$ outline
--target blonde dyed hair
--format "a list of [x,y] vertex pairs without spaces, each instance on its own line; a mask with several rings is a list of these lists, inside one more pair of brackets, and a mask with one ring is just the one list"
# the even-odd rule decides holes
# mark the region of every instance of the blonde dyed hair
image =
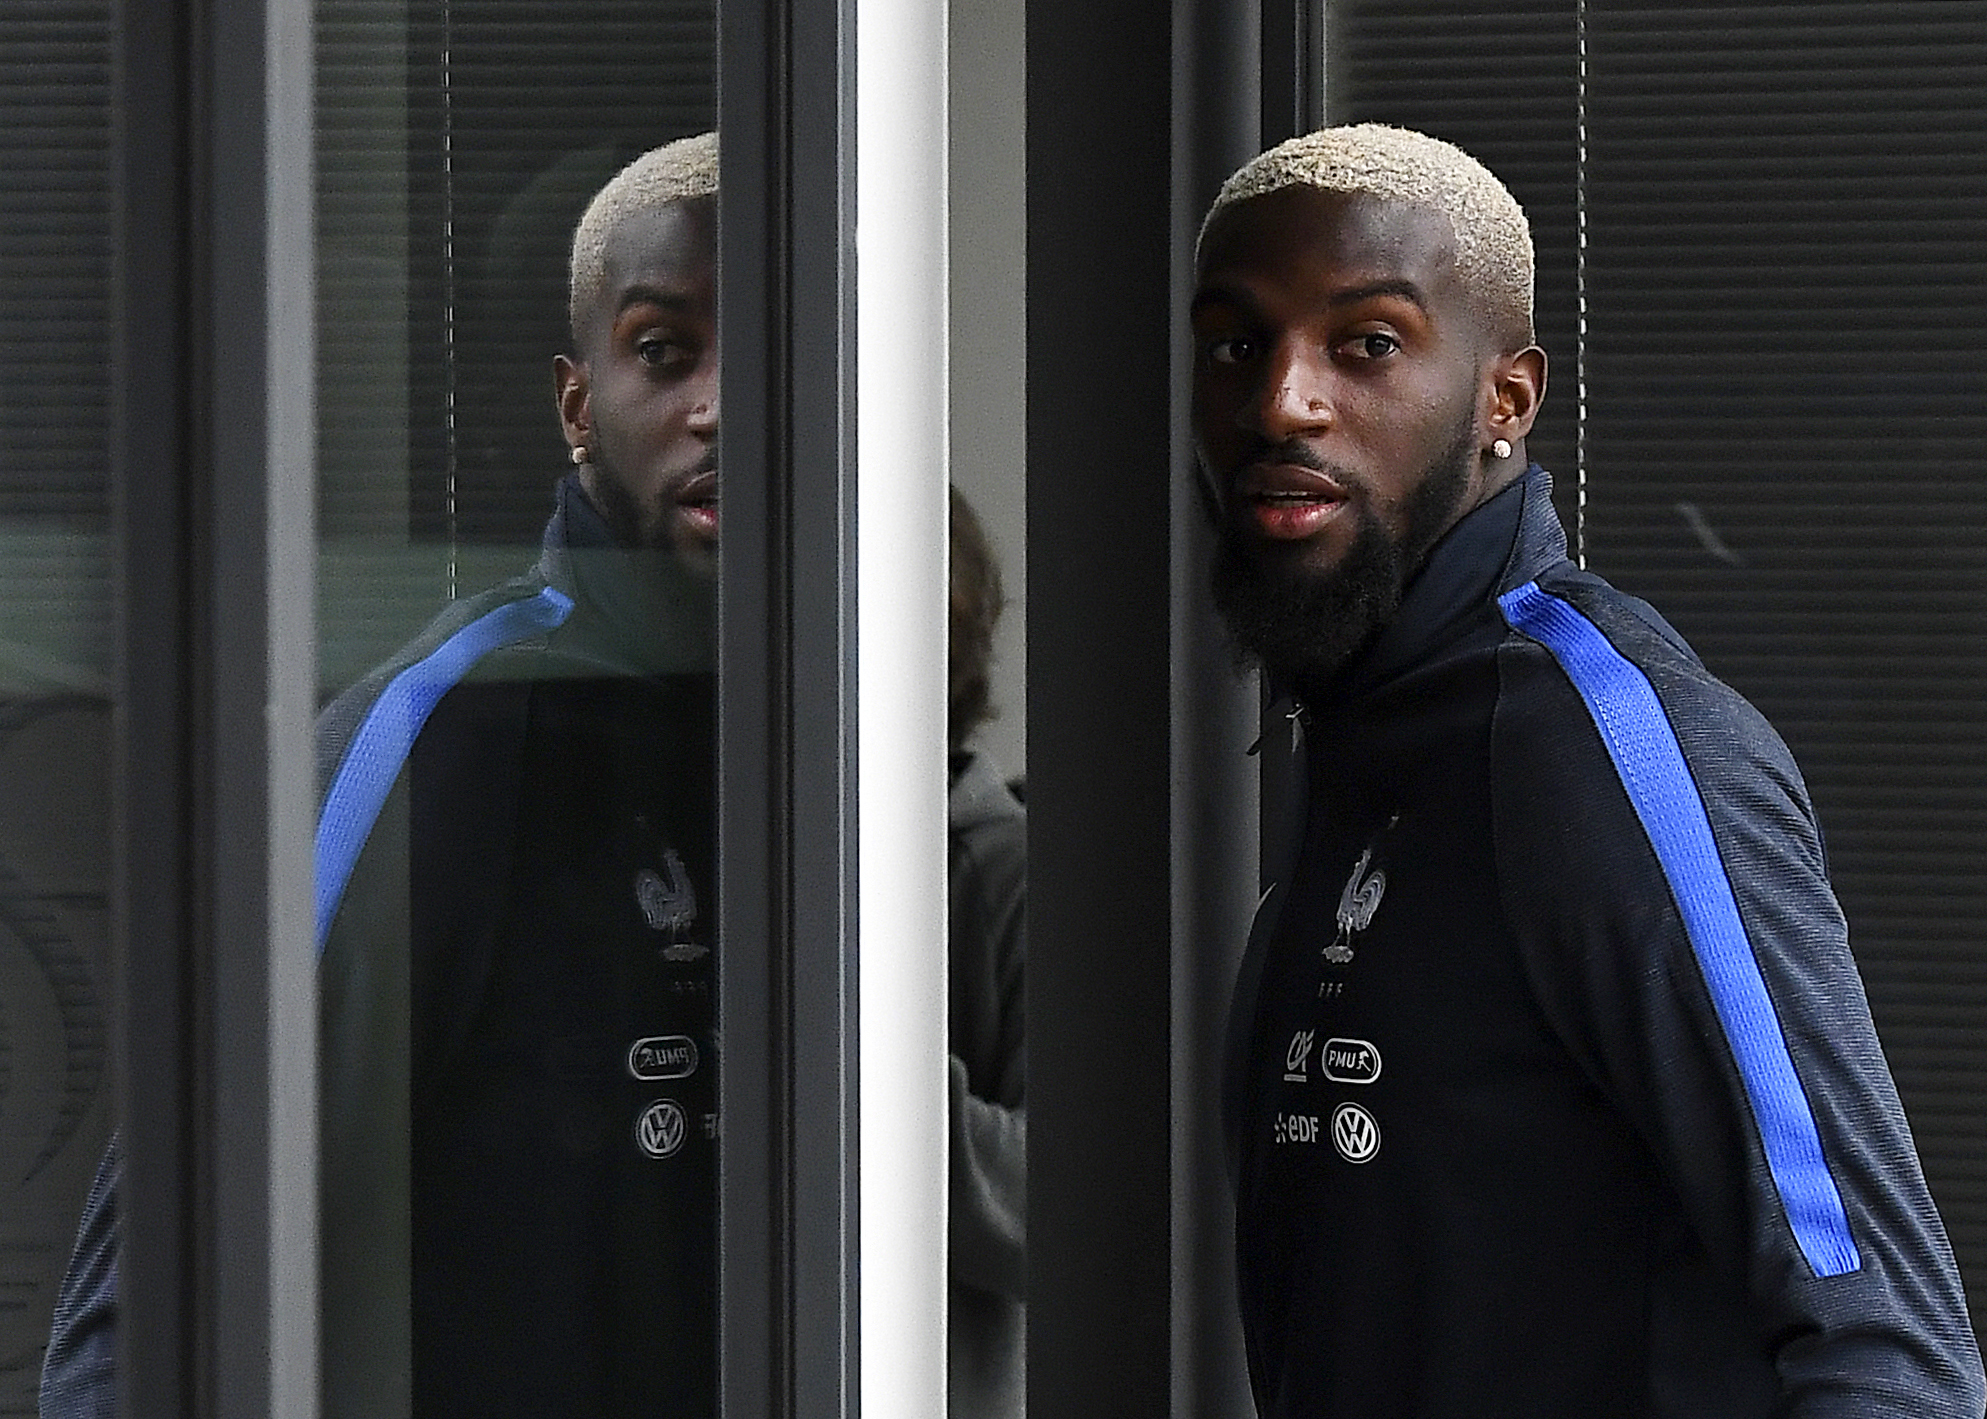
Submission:
[[1219,214],[1236,203],[1301,185],[1330,193],[1357,194],[1438,213],[1449,223],[1455,244],[1454,266],[1465,287],[1478,299],[1486,313],[1509,320],[1532,341],[1535,256],[1530,227],[1523,210],[1504,184],[1475,158],[1454,145],[1410,129],[1367,123],[1321,129],[1283,142],[1248,162],[1224,183],[1201,228],[1202,243]]
[[642,154],[619,171],[593,196],[574,230],[569,267],[569,318],[576,343],[580,338],[581,313],[604,284],[606,251],[613,232],[630,215],[648,212],[669,202],[716,196],[718,189],[718,134],[709,132],[679,139]]

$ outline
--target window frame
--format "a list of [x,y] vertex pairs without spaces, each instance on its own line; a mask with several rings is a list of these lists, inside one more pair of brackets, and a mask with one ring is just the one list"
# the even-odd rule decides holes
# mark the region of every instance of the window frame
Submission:
[[117,593],[113,750],[113,1070],[126,1164],[121,1181],[119,1412],[308,1416],[316,1413],[316,1017],[309,900],[315,791],[311,739],[315,653],[311,10],[307,0],[129,0],[114,11],[112,524]]

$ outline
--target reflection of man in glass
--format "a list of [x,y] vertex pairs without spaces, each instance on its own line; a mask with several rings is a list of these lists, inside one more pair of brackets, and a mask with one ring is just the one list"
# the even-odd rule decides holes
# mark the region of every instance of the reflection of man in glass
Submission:
[[[716,138],[708,134],[654,150],[624,169],[592,200],[575,233],[571,271],[572,350],[554,364],[559,411],[578,471],[561,482],[539,562],[527,575],[451,606],[419,638],[329,706],[319,723],[318,937],[321,977],[324,1394],[332,1415],[436,1415],[715,1415],[715,1320],[714,763],[711,662],[718,417],[715,297]],[[100,1341],[115,1321],[114,1271],[93,1296],[74,1274],[64,1290],[68,1323]],[[99,1257],[115,1211],[108,1192],[86,1220],[78,1261]],[[97,1391],[49,1413],[93,1413],[112,1377],[104,1365]],[[49,1360],[88,1352],[58,1327]]]
[[[684,565],[709,574],[714,568],[717,526],[718,376],[714,292],[716,146],[714,140],[696,139],[659,150],[625,169],[594,198],[574,235],[570,305],[574,354],[555,359],[560,414],[586,496],[601,511],[618,545],[673,550]],[[680,189],[703,195],[671,196]]]
[[[332,921],[323,964],[326,1393],[334,1412],[371,1412],[377,1360],[402,1312],[379,1309],[400,1278],[364,1258],[406,1216],[413,1408],[416,1415],[701,1415],[715,1412],[715,1052],[712,1039],[713,763],[710,656],[718,411],[714,290],[716,143],[709,135],[660,148],[625,168],[592,200],[575,233],[571,270],[572,350],[555,361],[559,413],[579,471],[562,483],[540,563],[529,575],[453,608],[408,650],[326,712],[322,755],[341,758],[326,799],[325,822],[399,676],[447,676],[448,646],[487,629],[492,645],[427,719],[401,778],[405,818],[382,817]],[[380,983],[399,921],[411,940],[404,1009]],[[398,1094],[387,1064],[402,1047],[410,1064],[407,1118],[377,1103]],[[387,1199],[397,1178],[411,1179],[406,1203]]]

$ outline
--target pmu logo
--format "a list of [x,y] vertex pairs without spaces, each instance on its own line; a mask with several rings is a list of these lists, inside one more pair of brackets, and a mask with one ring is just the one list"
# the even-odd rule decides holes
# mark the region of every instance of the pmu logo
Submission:
[[694,1073],[699,1065],[699,1054],[695,1042],[688,1036],[672,1035],[646,1038],[635,1041],[630,1047],[627,1064],[630,1073],[636,1080],[653,1081],[685,1078]]
[[1371,1084],[1381,1076],[1381,1059],[1378,1049],[1368,1041],[1333,1037],[1326,1042],[1321,1061],[1322,1072],[1327,1079],[1338,1083]]
[[637,1119],[635,1129],[636,1143],[646,1155],[658,1159],[670,1157],[681,1148],[687,1136],[687,1118],[682,1108],[673,1100],[661,1099],[651,1103]]
[[1379,1127],[1373,1115],[1357,1103],[1343,1103],[1334,1111],[1331,1121],[1331,1131],[1335,1147],[1347,1161],[1357,1164],[1368,1162],[1378,1153],[1381,1140]]

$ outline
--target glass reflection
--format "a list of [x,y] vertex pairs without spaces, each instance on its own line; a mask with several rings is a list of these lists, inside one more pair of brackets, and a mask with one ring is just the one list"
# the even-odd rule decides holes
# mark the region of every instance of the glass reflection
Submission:
[[60,1286],[114,1115],[107,1045],[112,593],[109,544],[110,150],[110,5],[103,0],[0,9],[0,148],[10,196],[0,207],[0,585],[0,1414],[35,1414]]
[[948,628],[948,832],[949,1160],[948,1404],[953,1419],[994,1419],[1023,1413],[1025,1394],[1026,1209],[1025,1000],[1027,862],[1025,809],[978,733],[993,716],[992,669],[995,634],[1004,604],[1002,570],[976,511],[955,486],[950,492]]
[[320,0],[321,677],[329,692],[319,728],[324,1404],[329,1415],[715,1415],[716,1350],[715,752],[713,650],[717,515],[716,146],[714,120],[714,17],[709,0],[468,5],[445,0]]
[[333,1413],[379,1412],[401,1380],[379,1357],[397,1352],[403,1316],[412,1411],[419,1414],[714,1414],[716,1359],[714,933],[712,646],[717,527],[716,136],[706,134],[655,148],[622,170],[589,201],[571,242],[568,349],[553,360],[558,415],[575,469],[560,480],[536,565],[523,575],[455,601],[409,645],[333,702],[320,723],[320,759],[330,770],[319,835],[327,1396]]

